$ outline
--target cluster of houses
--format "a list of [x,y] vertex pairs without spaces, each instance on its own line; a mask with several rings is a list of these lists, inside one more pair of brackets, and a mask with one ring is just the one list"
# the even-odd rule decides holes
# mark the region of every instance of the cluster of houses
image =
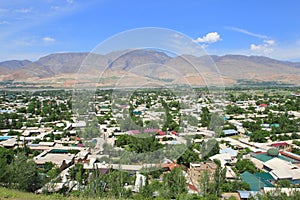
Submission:
[[[77,163],[82,163],[84,169],[89,171],[97,169],[104,173],[108,173],[110,169],[121,169],[136,175],[136,185],[130,186],[132,190],[138,192],[140,185],[143,185],[146,179],[139,173],[143,168],[160,167],[167,173],[177,167],[181,167],[186,179],[187,186],[189,193],[201,194],[199,179],[204,172],[208,172],[212,178],[217,168],[213,160],[219,160],[222,168],[226,168],[226,180],[242,180],[250,185],[250,191],[239,191],[229,194],[224,194],[224,199],[234,195],[237,199],[246,199],[253,195],[263,192],[273,191],[279,180],[288,180],[294,185],[300,184],[300,156],[290,152],[289,148],[294,147],[293,141],[257,143],[250,141],[249,137],[244,134],[248,131],[242,126],[245,120],[251,121],[255,118],[266,118],[267,114],[260,114],[269,106],[265,104],[256,105],[255,100],[231,102],[227,101],[217,103],[224,107],[228,105],[235,105],[241,108],[255,107],[255,113],[249,114],[241,114],[225,115],[223,119],[235,128],[223,129],[224,137],[216,138],[219,143],[220,149],[219,153],[209,157],[209,161],[196,163],[191,163],[189,168],[179,165],[174,161],[168,160],[161,163],[150,163],[123,165],[100,162],[101,158],[111,156],[102,154],[102,144],[107,143],[113,147],[119,135],[137,135],[141,133],[155,133],[155,137],[160,143],[168,145],[187,144],[187,137],[201,135],[201,139],[192,139],[193,143],[200,144],[215,136],[215,132],[204,127],[190,125],[187,121],[183,121],[183,129],[177,132],[173,130],[162,131],[160,127],[141,130],[123,130],[117,122],[124,117],[124,113],[131,105],[121,103],[112,105],[111,100],[100,95],[96,99],[95,111],[93,115],[103,119],[103,123],[99,124],[99,129],[102,135],[92,140],[99,151],[84,145],[83,140],[77,133],[78,129],[84,129],[88,124],[84,121],[78,121],[74,115],[71,121],[59,121],[51,122],[52,126],[41,125],[37,127],[24,127],[12,131],[19,132],[19,135],[9,135],[10,130],[0,130],[0,146],[8,148],[16,148],[26,146],[37,153],[33,159],[38,166],[42,167],[48,162],[55,164],[61,171],[61,182],[57,184],[56,191],[65,186],[77,189],[70,184],[70,177],[67,171]],[[188,115],[200,120],[201,108],[208,107],[210,112],[216,112],[216,107],[204,97],[194,100],[187,95],[178,99],[161,97],[155,98],[150,102],[151,109],[145,104],[137,104],[136,98],[130,103],[135,107],[132,114],[140,117],[144,122],[155,120],[161,120],[164,112],[160,110],[162,106],[159,99],[163,98],[168,103],[179,100],[189,108],[179,109],[175,107],[170,108],[174,122],[179,122],[179,116]],[[246,171],[239,176],[233,168],[237,160],[239,151],[249,149],[251,153],[245,155],[243,159],[249,159],[255,164],[256,168],[261,169],[262,173],[252,174]],[[20,101],[2,104],[0,108],[0,114],[6,112],[11,113],[16,112],[17,108],[29,105]],[[276,148],[280,151],[276,157],[266,154],[270,148]],[[269,131],[274,126],[281,126],[277,124],[261,124],[262,128]],[[300,118],[300,111],[290,111],[296,118]],[[282,192],[291,193],[290,189],[282,188]],[[41,101],[46,98],[54,100],[50,97],[38,97]],[[60,127],[59,131],[53,127]],[[200,152],[195,150],[201,157]],[[149,94],[150,97],[155,94]],[[63,103],[67,102],[59,100]]]

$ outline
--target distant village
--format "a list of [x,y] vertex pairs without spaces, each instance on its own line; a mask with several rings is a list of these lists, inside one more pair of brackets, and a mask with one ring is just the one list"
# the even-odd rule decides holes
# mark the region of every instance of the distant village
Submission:
[[[96,92],[86,117],[76,113],[72,99],[72,91],[57,90],[47,91],[0,91],[0,151],[0,166],[10,166],[16,163],[16,158],[2,165],[8,152],[13,155],[22,152],[33,161],[37,171],[37,176],[42,177],[40,184],[31,191],[37,193],[53,193],[98,195],[103,197],[126,198],[137,196],[152,198],[177,198],[181,195],[197,196],[207,198],[212,195],[222,199],[250,199],[259,195],[278,192],[291,196],[300,191],[300,94],[298,88],[267,89],[252,88],[228,90],[222,100],[216,99],[204,89],[197,89],[194,94],[183,94],[179,96],[167,91],[148,89],[130,92],[131,96],[112,99],[111,90],[100,90]],[[5,177],[0,177],[1,186],[14,187],[24,190],[16,179],[12,185]]]

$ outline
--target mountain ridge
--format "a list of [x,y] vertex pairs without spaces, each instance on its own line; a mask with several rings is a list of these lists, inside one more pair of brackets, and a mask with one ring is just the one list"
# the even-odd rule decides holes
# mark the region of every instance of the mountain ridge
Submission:
[[[55,53],[44,56],[33,62],[26,60],[12,60],[0,62],[0,81],[12,80],[16,82],[21,81],[25,82],[47,84],[55,86],[63,86],[75,81],[79,74],[84,74],[94,76],[101,71],[102,73],[106,68],[105,79],[123,77],[127,75],[133,79],[140,79],[145,81],[149,81],[149,77],[153,77],[153,80],[168,80],[168,84],[180,84],[187,81],[190,84],[195,84],[207,82],[207,80],[216,81],[218,75],[223,80],[225,85],[230,85],[235,84],[240,80],[249,80],[258,82],[271,81],[287,84],[300,85],[300,62],[282,61],[262,56],[228,55],[219,56],[215,55],[199,57],[188,55],[178,56],[172,57],[163,52],[151,50],[123,50],[125,51],[114,52],[104,55],[96,54],[92,54],[85,52]],[[204,77],[211,77],[206,80],[199,80],[202,78],[196,76],[197,73]],[[114,83],[110,81],[102,81],[104,85]],[[191,63],[195,65],[191,67]],[[215,69],[214,65],[218,66]],[[81,67],[84,65],[88,67]]]

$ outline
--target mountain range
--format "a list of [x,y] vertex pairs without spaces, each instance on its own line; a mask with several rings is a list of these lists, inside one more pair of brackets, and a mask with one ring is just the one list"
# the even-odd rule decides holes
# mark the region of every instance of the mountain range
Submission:
[[282,61],[260,56],[229,55],[221,56],[206,56],[196,57],[191,55],[171,56],[161,51],[149,50],[127,50],[123,51],[117,51],[104,55],[89,53],[56,53],[45,56],[33,62],[28,60],[13,60],[0,62],[0,81],[2,82],[34,84],[42,86],[63,87],[73,87],[75,83],[86,83],[90,81],[97,84],[97,86],[113,86],[117,84],[125,86],[130,86],[145,85],[188,84],[197,86],[210,85],[236,85],[246,83],[258,83],[262,84],[270,82],[278,84],[300,85],[300,62],[294,62]]

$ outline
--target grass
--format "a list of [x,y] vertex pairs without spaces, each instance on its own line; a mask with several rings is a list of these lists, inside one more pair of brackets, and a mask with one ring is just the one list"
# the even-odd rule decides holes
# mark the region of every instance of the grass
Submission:
[[17,190],[9,189],[0,187],[0,200],[8,199],[19,200],[45,200],[56,199],[60,199],[64,198],[60,195],[48,195],[50,196],[44,195],[39,195],[31,193],[22,192]]
[[[25,192],[23,192],[16,190],[0,187],[0,200],[7,200],[5,199],[13,200],[59,200],[63,199],[68,200],[85,200],[90,198],[82,197],[76,197],[72,196],[68,197],[64,197],[63,195],[59,194],[45,195],[41,194],[37,194]],[[108,200],[112,200],[113,199],[107,198],[104,199]],[[98,199],[100,198],[92,198],[94,199],[89,199],[91,200]]]
[[241,138],[241,136],[237,135],[233,135],[235,136],[230,136],[230,138],[235,139],[237,140]]

